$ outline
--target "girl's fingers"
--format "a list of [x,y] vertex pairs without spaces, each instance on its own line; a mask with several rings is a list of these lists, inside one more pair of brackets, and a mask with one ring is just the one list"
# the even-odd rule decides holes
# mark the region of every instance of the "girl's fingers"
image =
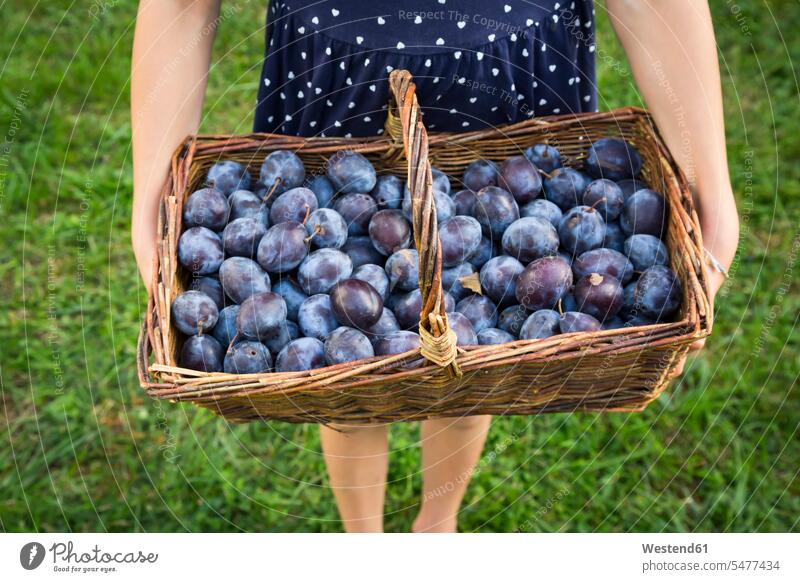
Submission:
[[[670,373],[668,378],[673,379],[679,376],[684,372],[685,364],[688,354],[682,357],[676,365],[674,369]],[[694,352],[698,351],[703,348],[705,342],[705,338],[698,340],[690,345],[689,352]]]
[[[714,308],[714,302],[717,292],[725,281],[725,276],[715,271],[707,271],[707,276],[709,283],[709,302],[712,312]],[[684,355],[669,374],[669,378],[673,379],[681,375],[684,371],[687,355]],[[702,349],[706,343],[706,338],[702,338],[692,343],[689,348],[689,353],[696,352]]]
[[705,344],[707,338],[703,338],[694,342],[690,345],[690,351],[697,351],[703,348]]
[[686,355],[684,355],[677,363],[674,369],[669,373],[668,378],[673,379],[679,376],[683,373],[684,368],[686,359]]

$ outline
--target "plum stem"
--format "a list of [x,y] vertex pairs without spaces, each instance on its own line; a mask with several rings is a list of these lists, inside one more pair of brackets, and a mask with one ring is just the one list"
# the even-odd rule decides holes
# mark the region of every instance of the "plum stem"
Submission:
[[593,210],[595,210],[595,207],[602,202],[603,202],[607,201],[607,197],[602,197],[594,202],[589,208]]
[[305,225],[311,214],[310,205],[306,204],[306,211],[305,216],[302,222],[303,225]]
[[[313,230],[311,234],[304,239],[304,242],[308,245],[313,238],[318,234],[322,234],[325,230],[321,227],[322,226],[318,224],[316,225],[315,225]],[[304,223],[305,225],[305,220]]]
[[277,188],[282,181],[282,178],[276,177],[275,181],[268,192],[264,197],[261,204],[264,206],[274,193]]

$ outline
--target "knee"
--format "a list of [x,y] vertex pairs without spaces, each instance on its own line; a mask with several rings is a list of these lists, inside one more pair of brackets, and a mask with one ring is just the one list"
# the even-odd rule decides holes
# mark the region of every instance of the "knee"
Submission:
[[451,421],[449,428],[460,431],[467,432],[475,432],[481,430],[487,430],[491,421],[491,416],[487,415],[483,415],[479,416],[472,416],[455,419],[446,419]]
[[382,430],[383,427],[367,425],[355,425],[349,424],[329,423],[331,424],[321,425],[320,428],[334,431],[342,435],[349,436],[368,434],[377,430]]

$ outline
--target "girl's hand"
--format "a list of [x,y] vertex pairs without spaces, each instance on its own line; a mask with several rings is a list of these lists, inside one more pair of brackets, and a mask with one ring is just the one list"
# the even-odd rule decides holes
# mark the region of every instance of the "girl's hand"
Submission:
[[[142,224],[142,219],[138,219],[134,217],[131,234],[132,238],[132,244],[139,272],[146,290],[150,291],[153,284],[154,268],[154,260],[156,252],[156,234],[155,224],[149,229],[147,224]],[[149,196],[141,196],[141,198],[149,198]],[[157,199],[157,193],[153,196]]]
[[[725,280],[725,275],[714,270],[707,269],[707,279],[709,286],[709,301],[712,314],[714,310],[714,300],[715,296]],[[688,355],[696,352],[703,348],[707,338],[703,338],[694,342],[690,345],[689,352],[683,356],[677,363],[675,368],[669,373],[669,379],[673,379],[679,376],[683,373]]]
[[[734,209],[733,216],[718,217],[712,222],[713,226],[706,226],[702,228],[703,234],[703,244],[716,259],[721,261],[721,265],[725,270],[729,268],[736,251],[739,233],[738,218]],[[726,280],[726,275],[722,273],[706,262],[704,266],[708,287],[709,307],[712,314],[714,313],[715,299],[716,295]],[[682,374],[688,353],[681,358],[669,376],[670,379],[675,378]],[[697,352],[704,347],[706,339],[704,338],[691,343],[689,353]]]
[[[738,217],[729,177],[725,137],[721,85],[715,38],[708,2],[700,0],[661,0],[654,2],[636,2],[629,0],[606,0],[606,7],[613,26],[627,54],[636,83],[668,147],[695,190],[695,200],[705,247],[727,269],[731,263],[738,244]],[[713,299],[725,279],[721,274],[707,269],[708,292],[713,312]],[[683,370],[684,357],[670,377],[678,376]],[[694,351],[705,343],[701,340],[691,346]]]

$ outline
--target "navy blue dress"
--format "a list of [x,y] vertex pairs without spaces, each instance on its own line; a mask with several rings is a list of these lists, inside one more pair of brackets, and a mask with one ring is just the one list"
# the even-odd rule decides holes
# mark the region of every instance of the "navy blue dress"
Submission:
[[591,0],[570,2],[503,0],[271,0],[267,18],[266,47],[254,124],[255,130],[292,135],[362,137],[382,134],[389,95],[387,78],[392,69],[407,68],[413,75],[427,128],[437,131],[470,131],[524,120],[534,116],[596,110],[594,12]]

